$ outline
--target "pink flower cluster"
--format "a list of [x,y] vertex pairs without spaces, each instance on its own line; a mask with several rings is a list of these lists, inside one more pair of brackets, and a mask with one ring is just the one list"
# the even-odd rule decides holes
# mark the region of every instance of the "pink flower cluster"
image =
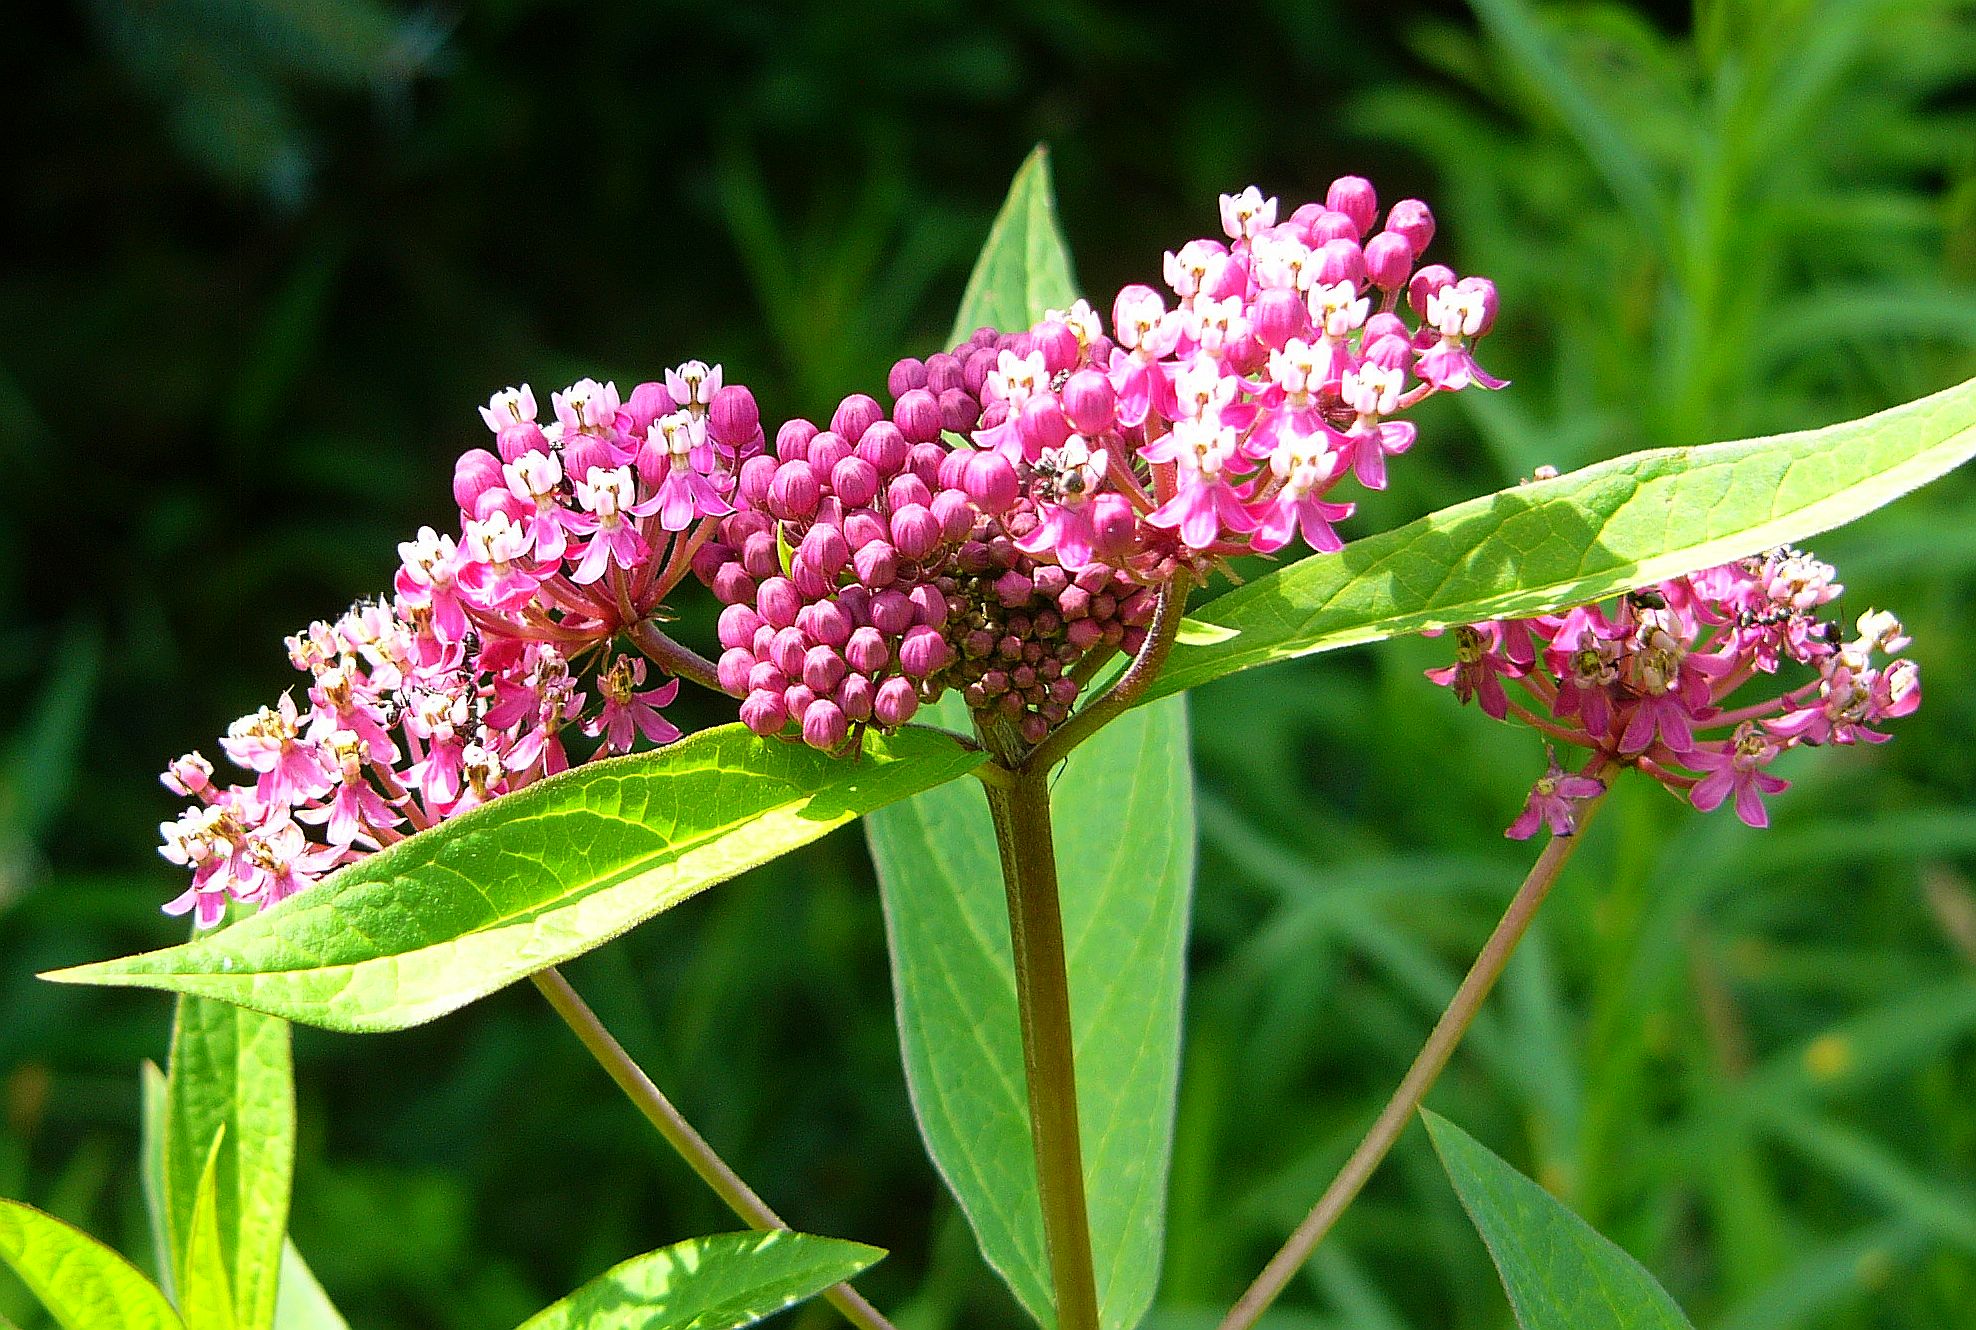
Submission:
[[1144,285],[1127,286],[1114,300],[1109,335],[1088,305],[1050,316],[1030,331],[1027,348],[1004,348],[981,383],[982,419],[972,439],[1016,464],[1040,517],[1020,548],[1074,572],[1095,561],[1130,570],[1148,585],[1165,579],[1177,559],[1198,565],[1220,556],[1278,551],[1299,536],[1318,552],[1341,548],[1334,526],[1354,509],[1327,496],[1348,473],[1372,490],[1386,485],[1386,459],[1411,447],[1416,427],[1394,417],[1435,391],[1504,386],[1475,363],[1472,344],[1492,327],[1498,306],[1494,283],[1437,265],[1417,266],[1435,231],[1427,205],[1406,199],[1388,209],[1382,229],[1374,187],[1357,176],[1333,181],[1324,204],[1307,203],[1279,221],[1278,202],[1253,188],[1220,198],[1225,240],[1198,239],[1165,256],[1165,277],[1174,299]]
[[[1762,797],[1785,790],[1787,782],[1767,770],[1779,754],[1797,745],[1880,743],[1890,737],[1872,727],[1915,711],[1921,698],[1918,668],[1907,659],[1881,660],[1910,642],[1895,617],[1875,610],[1861,616],[1849,641],[1837,621],[1818,613],[1842,592],[1831,567],[1797,550],[1781,549],[1628,593],[1609,608],[1595,605],[1531,619],[1488,622],[1455,629],[1457,661],[1427,675],[1500,720],[1513,714],[1559,743],[1591,750],[1587,773],[1632,764],[1707,812],[1732,799],[1740,819],[1755,828],[1769,825]],[[1565,774],[1554,760],[1507,834],[1524,839],[1543,822],[1557,835],[1574,830],[1577,804],[1604,789],[1594,776]],[[1812,676],[1792,688],[1766,683],[1758,700],[1735,696],[1789,666]]]
[[235,722],[220,741],[224,754],[250,778],[239,784],[216,784],[213,764],[196,752],[176,760],[164,775],[166,786],[196,802],[162,829],[164,857],[191,870],[190,888],[166,908],[209,926],[223,917],[229,899],[264,907],[284,899],[338,865],[570,765],[564,734],[571,725],[597,741],[588,755],[629,752],[639,736],[662,745],[680,733],[659,712],[677,694],[677,679],[649,689],[646,660],[618,652],[617,639],[659,609],[716,518],[732,512],[738,471],[764,447],[758,410],[746,388],[722,385],[721,371],[693,361],[621,399],[614,385],[585,380],[552,397],[554,420],[538,424],[536,398],[527,386],[498,393],[481,412],[496,448],[470,450],[458,461],[453,488],[462,516],[458,538],[425,529],[404,545],[391,600],[355,606],[334,623],[318,622],[288,640],[291,662],[307,676],[304,706],[291,694]]

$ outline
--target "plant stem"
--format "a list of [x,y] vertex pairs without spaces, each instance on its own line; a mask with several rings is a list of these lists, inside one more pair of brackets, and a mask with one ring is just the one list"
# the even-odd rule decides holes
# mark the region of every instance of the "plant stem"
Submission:
[[[552,967],[532,976],[534,983],[590,1053],[675,1150],[737,1216],[755,1230],[785,1230],[789,1227],[693,1128],[637,1064],[557,969]],[[895,1330],[886,1318],[848,1284],[840,1283],[826,1290],[823,1296],[859,1330]]]
[[[1604,795],[1598,794],[1583,804],[1578,819],[1579,834],[1551,837],[1387,1105],[1311,1211],[1220,1324],[1220,1330],[1248,1330],[1283,1291],[1397,1142],[1474,1020],[1539,908],[1580,840],[1584,828]],[[1584,775],[1598,775],[1599,758],[1586,766]]]
[[698,653],[671,638],[649,620],[638,620],[627,629],[630,638],[643,654],[670,673],[690,680],[713,691],[724,692],[718,681],[716,666]]
[[1095,1330],[1099,1325],[1093,1260],[1080,1145],[1070,1000],[1050,813],[1047,765],[1027,764],[1005,785],[987,785],[1007,896],[1034,1152],[1047,1251],[1052,1274],[1059,1330]]

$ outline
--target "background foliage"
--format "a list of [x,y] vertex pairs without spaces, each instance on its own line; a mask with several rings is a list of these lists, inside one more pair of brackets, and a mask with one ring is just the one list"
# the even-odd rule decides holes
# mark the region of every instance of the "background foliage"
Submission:
[[[384,582],[398,537],[447,513],[446,465],[481,430],[470,408],[508,380],[639,379],[690,354],[721,359],[777,412],[815,411],[938,340],[1010,170],[1037,138],[1054,145],[1065,225],[1090,291],[1156,274],[1159,249],[1212,227],[1212,194],[1253,181],[1295,200],[1347,169],[1436,203],[1441,258],[1499,279],[1506,317],[1483,350],[1514,392],[1445,405],[1360,533],[1557,463],[1847,417],[1966,378],[1976,367],[1976,14],[1970,3],[1712,3],[1690,11],[1480,0],[1373,18],[1345,3],[1228,6],[1208,55],[1198,14],[1093,4],[1016,5],[996,19],[938,1],[755,8],[513,1],[449,10],[347,0],[102,0],[20,14],[1,53],[15,145],[0,271],[0,697],[0,1194],[34,1201],[142,1255],[136,1063],[164,1052],[167,1000],[36,984],[31,971],[175,940],[155,905],[176,887],[149,847],[170,802],[150,773],[287,681],[278,636]],[[1915,630],[1930,703],[1886,750],[1803,756],[1769,835],[1688,814],[1651,788],[1619,791],[1434,1102],[1651,1266],[1702,1327],[1957,1327],[1976,1303],[1976,700],[1969,687],[1976,483],[1961,475],[1827,540],[1857,603],[1896,607]],[[1418,679],[1445,647],[1412,641],[1239,675],[1195,697],[1203,847],[1161,1320],[1226,1304],[1316,1192],[1398,1074],[1523,865],[1499,837],[1541,753]],[[353,1325],[446,1329],[509,1324],[628,1254],[731,1225],[525,990],[420,1031],[360,1039],[296,1032],[302,1127],[293,1231]],[[902,1085],[876,893],[857,833],[838,833],[571,966],[572,977],[697,1122],[795,1225],[890,1247],[868,1290],[914,1330],[1007,1324],[1016,1315],[921,1153]],[[1422,1132],[1413,1133],[1299,1286],[1282,1326],[1500,1328],[1510,1314]],[[0,1314],[37,1324],[11,1284]]]

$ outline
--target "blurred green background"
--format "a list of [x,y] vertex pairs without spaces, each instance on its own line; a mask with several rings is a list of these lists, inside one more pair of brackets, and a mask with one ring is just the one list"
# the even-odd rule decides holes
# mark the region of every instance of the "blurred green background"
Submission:
[[[135,1144],[138,1060],[163,1057],[169,1003],[157,994],[52,988],[33,971],[174,940],[153,828],[173,807],[152,773],[290,681],[279,636],[385,583],[402,534],[449,517],[449,459],[482,435],[473,407],[506,382],[639,381],[690,355],[722,361],[778,414],[814,413],[939,339],[1008,176],[1035,140],[1054,146],[1065,222],[1088,291],[1157,276],[1160,250],[1214,228],[1214,193],[1256,182],[1293,204],[1348,169],[1434,203],[1440,259],[1499,280],[1505,314],[1482,359],[1515,388],[1428,406],[1421,441],[1359,532],[1558,464],[1845,418],[1976,373],[1976,4],[1796,0],[1695,6],[1231,4],[1214,7],[877,0],[754,7],[527,0],[413,7],[380,0],[95,0],[15,9],[0,54],[9,123],[0,302],[0,1195],[32,1200],[144,1256]],[[1771,833],[1692,814],[1653,788],[1621,788],[1433,1101],[1650,1264],[1705,1330],[1976,1328],[1976,886],[1976,475],[1961,474],[1816,546],[1842,565],[1849,611],[1893,607],[1913,628],[1929,701],[1884,750],[1796,754]],[[1230,1301],[1312,1199],[1402,1070],[1528,859],[1499,835],[1543,759],[1535,738],[1491,724],[1419,679],[1446,647],[1416,640],[1239,676],[1196,695],[1202,863],[1161,1323],[1197,1325]],[[648,1133],[530,990],[406,1034],[363,1039],[298,1033],[303,1139],[293,1231],[355,1326],[505,1327],[621,1257],[732,1223]],[[696,1122],[794,1224],[892,1248],[863,1286],[909,1330],[1010,1325],[1018,1318],[921,1153],[901,1080],[876,894],[856,832],[717,890],[569,969],[574,979]],[[1494,1330],[1511,1322],[1480,1245],[1415,1131],[1285,1301],[1277,1326]],[[40,1325],[10,1282],[0,1314]]]

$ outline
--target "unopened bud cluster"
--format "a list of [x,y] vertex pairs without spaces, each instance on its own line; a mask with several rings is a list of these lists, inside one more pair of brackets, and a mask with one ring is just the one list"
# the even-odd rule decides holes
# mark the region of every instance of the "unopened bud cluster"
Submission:
[[[1842,591],[1832,567],[1796,550],[1779,550],[1630,592],[1610,606],[1589,605],[1561,614],[1464,626],[1455,630],[1456,662],[1427,675],[1500,720],[1514,715],[1559,743],[1590,750],[1589,770],[1634,765],[1707,812],[1732,799],[1739,817],[1754,828],[1769,825],[1763,798],[1788,786],[1768,769],[1780,754],[1798,745],[1880,743],[1890,736],[1872,727],[1913,712],[1921,701],[1918,669],[1910,659],[1888,658],[1910,643],[1897,619],[1880,611],[1861,615],[1850,638],[1840,622],[1821,613]],[[1543,822],[1559,835],[1574,830],[1577,805],[1604,787],[1594,778],[1563,774],[1554,760],[1508,834],[1526,838]],[[1809,677],[1794,684],[1776,677],[1786,670]]]

